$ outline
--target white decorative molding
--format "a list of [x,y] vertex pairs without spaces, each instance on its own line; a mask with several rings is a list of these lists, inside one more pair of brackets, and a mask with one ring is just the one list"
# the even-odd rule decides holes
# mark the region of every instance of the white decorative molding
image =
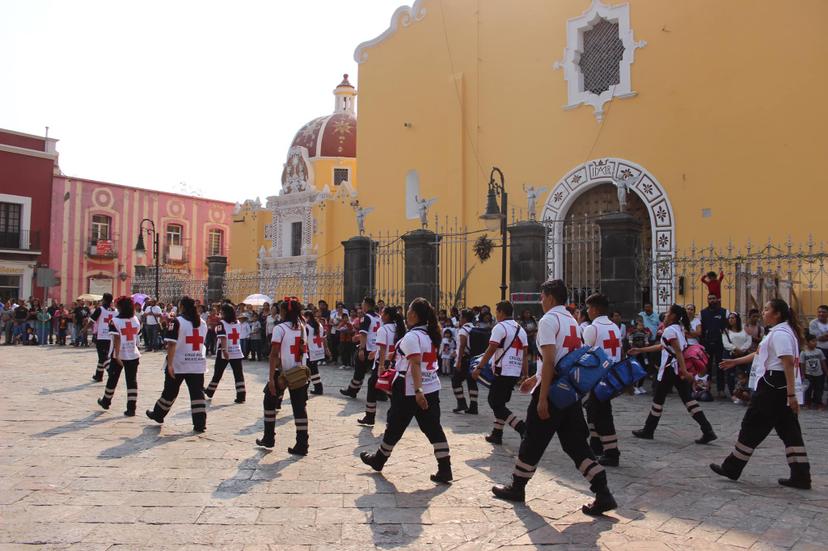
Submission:
[[658,311],[665,311],[673,303],[675,292],[675,282],[670,269],[671,263],[667,261],[675,256],[675,223],[674,212],[665,189],[652,174],[638,164],[619,158],[600,158],[578,165],[559,180],[547,197],[543,210],[542,221],[550,228],[548,248],[547,267],[549,276],[559,278],[563,277],[563,223],[570,208],[581,194],[600,184],[613,184],[613,178],[635,182],[630,189],[639,196],[649,212],[652,238],[651,258],[653,262],[652,299]]
[[[599,0],[593,0],[590,8],[579,17],[569,19],[567,23],[567,45],[564,51],[563,60],[556,61],[552,66],[556,69],[564,69],[564,77],[567,82],[568,103],[563,109],[572,109],[581,105],[592,105],[597,121],[603,121],[604,105],[614,97],[623,98],[636,95],[631,86],[631,72],[630,68],[633,63],[636,49],[646,46],[646,41],[635,42],[630,24],[629,3],[610,7]],[[600,94],[595,94],[583,88],[583,76],[579,64],[583,48],[583,35],[602,19],[619,25],[619,37],[624,47],[624,52],[619,66],[620,82]]]
[[313,188],[315,179],[313,166],[310,162],[307,148],[300,146],[294,146],[289,149],[287,161],[285,167],[285,178],[282,184],[283,185],[282,194],[288,194],[305,191]]
[[421,20],[426,16],[426,11],[422,5],[422,0],[416,0],[412,6],[403,5],[397,8],[393,14],[390,21],[389,26],[383,33],[373,39],[360,43],[356,48],[354,54],[354,59],[357,64],[365,62],[368,57],[368,49],[381,43],[398,31],[399,26],[408,27],[413,23]]

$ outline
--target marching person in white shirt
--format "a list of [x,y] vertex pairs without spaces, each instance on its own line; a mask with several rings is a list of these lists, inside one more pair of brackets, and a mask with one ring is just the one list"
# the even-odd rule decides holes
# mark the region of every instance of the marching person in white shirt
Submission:
[[[590,393],[585,406],[590,434],[590,446],[592,450],[598,457],[599,464],[606,466],[618,466],[620,454],[617,435],[615,429],[612,408],[610,400],[602,402],[595,397],[594,393]],[[606,316],[609,310],[609,300],[603,295],[596,293],[587,298],[586,302],[589,318],[593,320],[591,324],[583,330],[582,337],[585,345],[591,347],[601,347],[604,351],[607,358],[614,363],[621,361],[623,343],[618,326]]]
[[110,356],[112,352],[109,322],[115,317],[116,312],[111,306],[113,298],[112,293],[105,293],[100,304],[90,316],[88,323],[93,325],[93,330],[96,336],[96,348],[98,359],[96,370],[92,378],[93,381],[100,382],[103,380],[103,376],[110,364]]
[[203,390],[204,386],[204,375],[206,371],[206,350],[204,345],[207,331],[206,323],[202,323],[193,299],[186,296],[180,300],[179,310],[180,314],[171,323],[165,336],[166,349],[164,389],[153,410],[146,410],[147,417],[159,423],[163,423],[166,416],[177,397],[182,383],[186,382],[190,397],[193,428],[195,432],[204,432],[206,428],[206,402]]
[[665,319],[665,328],[662,334],[660,343],[646,347],[630,349],[629,354],[633,356],[643,353],[661,352],[661,363],[657,378],[657,383],[650,412],[642,429],[632,431],[633,435],[639,438],[652,440],[663,412],[663,408],[668,392],[675,387],[688,412],[697,423],[702,431],[702,436],[694,441],[698,444],[706,444],[715,440],[717,436],[697,401],[692,398],[692,385],[695,377],[687,370],[684,358],[684,351],[688,345],[684,334],[690,326],[686,309],[674,303],[670,308]]
[[204,391],[208,398],[212,399],[228,363],[232,368],[235,382],[236,396],[235,403],[240,404],[246,401],[246,392],[243,368],[243,361],[244,355],[240,343],[243,333],[242,324],[237,320],[235,310],[230,304],[223,304],[221,308],[222,318],[215,328],[217,341],[216,356],[212,380]]
[[521,502],[525,501],[525,489],[550,441],[557,432],[563,450],[571,458],[590,486],[596,497],[592,504],[582,506],[582,512],[591,516],[597,516],[616,508],[617,504],[608,487],[606,473],[603,467],[597,463],[587,441],[589,433],[580,402],[576,401],[564,409],[559,409],[549,402],[549,390],[556,373],[556,365],[567,353],[580,348],[582,343],[578,324],[564,306],[568,293],[567,287],[562,280],[550,280],[541,285],[541,301],[545,314],[538,323],[537,343],[542,358],[538,376],[533,377],[524,382],[521,389],[534,387],[526,418],[526,434],[521,444],[510,485],[492,487],[494,496],[506,500]]
[[378,331],[377,342],[377,350],[375,364],[368,382],[365,416],[357,421],[362,426],[373,426],[375,422],[377,406],[377,398],[380,392],[376,388],[377,381],[386,369],[392,367],[396,353],[396,344],[405,334],[405,322],[395,307],[388,306],[382,312],[382,318],[383,324]]
[[280,317],[283,321],[275,326],[272,337],[269,367],[269,378],[264,390],[263,408],[264,412],[264,432],[262,438],[256,440],[256,445],[268,448],[275,447],[275,429],[276,409],[286,388],[290,396],[296,431],[296,444],[288,449],[288,453],[296,455],[307,455],[308,450],[307,383],[309,379],[309,370],[306,366],[306,353],[305,332],[301,317],[302,308],[297,298],[291,296],[280,303]]
[[496,304],[495,316],[498,322],[492,330],[488,347],[472,376],[477,381],[481,370],[494,356],[493,369],[495,376],[488,394],[488,402],[494,414],[494,426],[491,434],[485,437],[486,441],[496,445],[502,444],[503,430],[506,424],[513,428],[522,438],[525,432],[525,423],[514,414],[507,406],[515,386],[521,378],[528,376],[528,337],[524,329],[513,319],[513,305],[508,301],[503,301]]
[[98,404],[104,409],[109,409],[122,369],[125,373],[127,389],[127,407],[123,414],[130,417],[135,416],[138,395],[137,376],[140,355],[138,348],[138,335],[142,326],[135,314],[134,305],[130,296],[121,296],[116,302],[118,315],[109,321],[109,331],[113,345],[112,360],[106,385],[104,396],[98,400]]
[[323,387],[321,378],[318,367],[319,363],[324,360],[327,354],[327,336],[323,325],[316,318],[312,310],[306,310],[303,315],[305,320],[306,338],[308,349],[308,365],[311,374],[310,381],[314,388],[309,392],[315,395],[319,395],[323,394]]
[[[478,415],[478,386],[476,380],[471,376],[470,367],[471,354],[470,343],[470,333],[474,327],[474,312],[470,309],[463,309],[460,315],[460,326],[457,337],[457,350],[455,367],[451,382],[454,394],[457,401],[457,406],[452,412]],[[469,393],[469,401],[467,406],[462,385],[465,380],[467,384]]]
[[453,478],[448,443],[440,421],[439,393],[441,385],[438,373],[438,361],[437,352],[441,337],[440,329],[434,309],[425,298],[416,298],[411,304],[406,315],[406,323],[410,329],[398,343],[397,349],[396,377],[392,385],[393,390],[386,428],[381,444],[376,453],[361,452],[360,459],[377,471],[381,471],[397,443],[402,437],[412,419],[416,419],[419,427],[431,443],[438,465],[438,472],[430,477],[433,482],[449,484]]
[[760,343],[758,351],[742,357],[721,361],[721,367],[726,370],[742,364],[752,363],[750,385],[755,391],[742,421],[741,428],[734,449],[721,465],[713,463],[709,467],[716,473],[736,481],[756,449],[774,428],[783,442],[791,477],[777,480],[780,485],[801,489],[811,489],[810,467],[798,418],[799,407],[802,402],[801,376],[798,361],[802,332],[797,316],[783,299],[773,299],[763,307],[763,322],[772,328]]
[[371,369],[375,358],[377,347],[377,334],[382,324],[380,317],[375,313],[376,303],[372,297],[364,297],[362,304],[363,316],[360,322],[357,350],[355,362],[354,376],[347,389],[340,389],[340,393],[351,398],[356,398],[358,393],[362,386],[367,371]]

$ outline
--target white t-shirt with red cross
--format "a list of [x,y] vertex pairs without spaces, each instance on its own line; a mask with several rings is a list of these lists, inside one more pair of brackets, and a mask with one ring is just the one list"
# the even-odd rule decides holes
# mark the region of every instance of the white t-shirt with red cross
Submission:
[[308,356],[310,361],[319,361],[325,358],[324,340],[326,335],[324,327],[320,324],[318,332],[309,324],[305,324],[307,336],[308,350]]
[[95,322],[94,327],[96,338],[100,340],[111,340],[109,323],[115,316],[117,313],[115,309],[101,305],[90,316]]
[[218,344],[217,348],[219,352],[218,357],[223,357],[222,350],[226,344],[227,348],[229,359],[243,359],[244,357],[240,342],[243,337],[242,324],[237,321],[232,323],[220,319],[220,323],[215,327]]
[[432,342],[424,326],[418,326],[409,331],[405,335],[397,344],[397,359],[396,368],[398,375],[405,377],[405,390],[406,396],[413,396],[415,392],[413,377],[408,372],[410,368],[410,360],[415,357],[419,357],[420,361],[421,381],[424,394],[429,394],[440,390],[441,386],[438,374],[438,349]]
[[169,327],[165,338],[165,342],[177,344],[173,358],[173,367],[175,374],[202,374],[206,372],[205,342],[207,330],[206,323],[200,322],[199,327],[194,327],[190,321],[181,316],[177,316]]
[[584,344],[591,347],[601,347],[604,351],[608,359],[614,362],[620,362],[622,354],[622,339],[620,335],[620,328],[606,316],[599,316],[583,331],[582,335]]
[[360,323],[360,327],[359,334],[366,334],[366,349],[368,353],[376,351],[377,334],[382,324],[381,318],[372,312],[368,313],[365,313]]
[[120,360],[135,360],[141,357],[138,347],[138,334],[141,328],[140,322],[136,316],[129,318],[114,317],[109,323],[109,332],[110,336],[119,336],[120,341],[119,356]]
[[564,306],[551,307],[538,322],[538,331],[536,339],[538,349],[541,357],[538,361],[538,374],[535,389],[539,386],[541,379],[543,346],[555,345],[556,349],[555,365],[567,354],[582,347],[581,333],[577,322]]
[[389,361],[393,361],[395,357],[396,347],[396,325],[392,323],[382,325],[378,331],[376,344],[378,348],[385,348],[385,359]]
[[496,324],[492,330],[489,343],[497,345],[498,349],[493,356],[493,363],[495,371],[498,375],[517,377],[521,376],[524,356],[528,347],[528,338],[524,329],[515,320],[507,319]]
[[282,370],[284,372],[295,368],[304,365],[306,348],[304,341],[303,330],[301,325],[296,326],[286,321],[275,326],[272,336],[271,342],[280,345],[280,355]]
[[673,340],[678,340],[679,346],[682,352],[687,348],[688,344],[684,333],[684,329],[678,324],[673,324],[664,329],[661,339],[662,346],[661,361],[657,379],[660,381],[666,368],[670,365],[677,375],[679,371],[679,366],[674,355],[674,350],[672,344]]

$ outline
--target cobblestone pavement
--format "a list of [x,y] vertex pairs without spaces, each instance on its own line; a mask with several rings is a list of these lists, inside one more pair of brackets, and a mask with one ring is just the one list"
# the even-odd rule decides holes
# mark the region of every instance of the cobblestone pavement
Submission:
[[[253,441],[261,432],[261,391],[266,375],[265,363],[247,363],[248,402],[234,405],[232,374],[227,371],[208,413],[208,431],[201,435],[192,434],[186,389],[161,428],[141,414],[155,402],[162,388],[161,353],[145,354],[139,372],[139,417],[124,418],[125,388],[119,385],[112,408],[103,412],[96,404],[104,385],[90,382],[95,362],[94,350],[0,347],[0,371],[4,389],[0,405],[0,543],[1,549],[168,549],[211,547],[222,549],[390,549],[447,550],[530,549],[554,547],[585,549],[826,549],[828,545],[827,413],[807,411],[801,416],[815,481],[814,491],[804,492],[778,487],[776,479],[788,473],[780,440],[772,435],[758,451],[738,484],[713,476],[706,464],[723,459],[733,444],[744,408],[727,403],[702,404],[721,439],[708,447],[691,443],[698,430],[674,395],[669,398],[655,441],[636,441],[628,431],[641,425],[650,404],[647,396],[616,399],[616,421],[621,437],[622,467],[609,470],[609,481],[621,508],[604,518],[593,519],[580,513],[580,506],[591,499],[584,481],[554,439],[529,486],[526,505],[514,506],[490,497],[491,483],[508,481],[519,442],[514,432],[507,434],[503,447],[493,447],[482,439],[492,424],[485,401],[478,417],[453,415],[450,385],[443,383],[443,422],[450,444],[456,482],[449,487],[433,485],[427,477],[436,469],[431,447],[413,423],[381,475],[374,473],[357,459],[360,451],[376,449],[384,423],[371,430],[355,424],[364,403],[337,395],[352,372],[329,367],[322,369],[327,394],[309,401],[311,454],[303,459],[288,455],[285,448],[293,443],[294,428],[288,405],[277,418],[277,446],[272,452],[256,448]],[[512,401],[515,411],[525,410],[527,398],[519,395]],[[387,403],[380,403],[379,419],[384,419]]]

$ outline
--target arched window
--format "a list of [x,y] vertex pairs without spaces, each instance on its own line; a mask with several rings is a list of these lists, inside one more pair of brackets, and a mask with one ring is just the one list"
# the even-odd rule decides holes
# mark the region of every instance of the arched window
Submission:
[[223,256],[224,252],[223,247],[223,231],[219,229],[211,229],[208,234],[207,253],[208,256]]

